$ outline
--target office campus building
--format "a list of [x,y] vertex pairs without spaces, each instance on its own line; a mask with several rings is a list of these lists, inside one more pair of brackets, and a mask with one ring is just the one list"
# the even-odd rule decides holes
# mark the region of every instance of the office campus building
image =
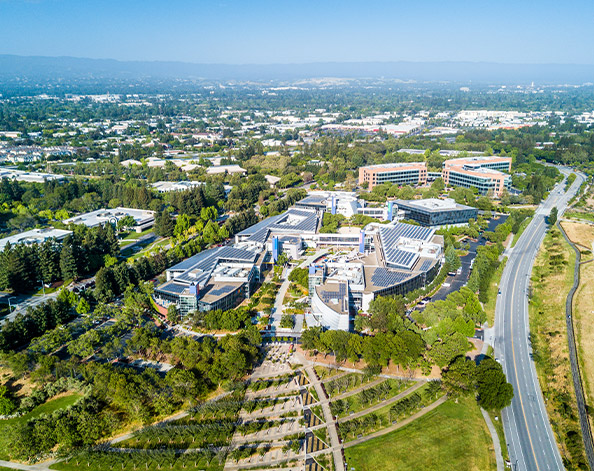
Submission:
[[40,244],[50,239],[53,239],[57,241],[61,241],[73,231],[52,228],[52,227],[48,228],[38,229],[34,229],[0,239],[0,251],[3,251],[8,244],[12,246],[20,244],[24,244],[28,245],[35,244]]
[[94,227],[108,223],[115,224],[124,217],[131,216],[135,221],[134,230],[139,233],[153,226],[155,221],[154,216],[154,211],[119,207],[114,209],[101,209],[63,220],[63,224],[83,224],[89,227]]
[[442,199],[430,198],[432,199],[412,200],[395,200],[394,203],[397,207],[399,211],[403,211],[404,218],[415,221],[424,226],[434,227],[463,224],[467,224],[470,219],[476,220],[478,215],[478,209],[456,203],[452,198]]
[[330,329],[351,330],[354,315],[358,310],[367,311],[372,300],[377,296],[403,295],[411,291],[422,287],[433,280],[440,269],[444,244],[442,236],[436,235],[434,229],[400,223],[394,223],[386,225],[379,224],[368,226],[365,231],[361,231],[359,239],[360,244],[349,253],[324,256],[309,266],[309,290],[311,301],[311,310],[305,314],[308,326],[320,326]]
[[310,266],[310,290],[311,308],[306,315],[308,325],[322,325],[328,328],[349,330],[357,309],[368,309],[370,301],[379,295],[403,294],[423,286],[435,277],[441,264],[443,248],[443,237],[435,235],[434,229],[393,222],[387,224],[371,223],[365,229],[351,228],[344,232],[328,234],[319,232],[325,208],[315,209],[306,206],[315,202],[311,200],[301,207],[293,207],[281,214],[267,218],[235,235],[235,244],[204,251],[168,269],[166,282],[155,289],[153,298],[164,315],[169,305],[174,304],[182,315],[198,310],[203,311],[233,308],[251,295],[263,276],[283,252],[295,259],[301,257],[306,248],[338,248],[341,255],[322,257]]
[[312,191],[306,197],[294,204],[295,208],[310,209],[328,212],[332,214],[339,214],[347,218],[349,218],[357,214],[369,216],[381,220],[386,220],[391,221],[398,218],[397,210],[390,204],[383,204],[369,205],[365,200],[360,200],[355,192],[339,191]]
[[366,181],[368,184],[368,189],[372,190],[374,186],[385,183],[404,185],[424,185],[427,181],[427,166],[425,162],[411,162],[409,163],[394,163],[373,165],[359,168],[359,185],[363,185]]
[[477,188],[480,195],[486,195],[491,191],[494,197],[500,198],[504,189],[511,190],[511,176],[508,174],[511,169],[512,157],[485,156],[483,157],[474,157],[454,159],[448,160],[444,162],[442,177],[446,186],[458,186],[468,188]]
[[194,311],[226,310],[231,309],[251,295],[260,278],[261,271],[266,259],[266,252],[262,251],[260,247],[253,245],[245,245],[241,247],[219,247],[203,251],[177,264],[166,271],[167,281],[154,290],[153,297],[158,306],[164,309],[162,314],[166,314],[168,306],[172,304],[176,306],[180,314],[185,315]]

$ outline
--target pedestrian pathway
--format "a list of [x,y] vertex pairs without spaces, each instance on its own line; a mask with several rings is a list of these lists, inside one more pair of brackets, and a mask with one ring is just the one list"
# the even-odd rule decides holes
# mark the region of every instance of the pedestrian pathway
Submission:
[[328,398],[312,366],[306,366],[305,370],[309,378],[310,382],[315,388],[320,400],[319,404],[321,405],[324,415],[324,419],[327,425],[327,429],[330,440],[330,443],[334,459],[335,470],[344,470],[344,463],[341,444],[339,439],[337,427],[331,412]]
[[392,432],[407,425],[417,419],[444,403],[447,399],[447,396],[442,396],[440,399],[422,409],[408,418],[398,423],[373,433],[346,443],[343,447],[348,448],[378,437]]
[[504,471],[504,464],[503,460],[501,447],[498,435],[490,416],[482,407],[481,412],[484,418],[490,433],[493,443],[495,454],[496,461],[497,465],[497,471]]
[[412,393],[426,384],[423,382],[418,382],[418,383],[399,394],[387,400],[379,402],[379,403],[373,406],[348,416],[338,419],[338,423],[345,422],[352,419],[358,418],[380,409],[395,402]]

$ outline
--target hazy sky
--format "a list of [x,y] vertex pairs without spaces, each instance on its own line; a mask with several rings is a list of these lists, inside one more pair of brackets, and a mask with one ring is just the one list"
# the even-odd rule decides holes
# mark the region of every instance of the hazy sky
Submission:
[[337,0],[212,0],[0,0],[0,54],[89,57],[128,60],[173,60],[208,63],[291,63],[333,61],[479,61],[521,63],[565,63],[594,64],[594,1],[468,0],[369,0],[365,1]]

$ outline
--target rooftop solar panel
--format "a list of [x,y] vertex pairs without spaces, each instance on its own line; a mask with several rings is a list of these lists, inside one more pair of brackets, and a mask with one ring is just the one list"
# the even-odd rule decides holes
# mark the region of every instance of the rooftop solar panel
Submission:
[[410,277],[410,273],[397,272],[389,271],[383,268],[377,268],[372,275],[371,280],[373,284],[379,287],[388,287],[396,285],[402,282]]
[[207,294],[211,295],[218,296],[229,293],[236,289],[236,286],[226,285],[211,291]]
[[428,271],[433,264],[433,261],[431,260],[425,260],[422,264],[419,270],[419,271],[423,272]]
[[161,286],[156,289],[157,294],[159,292],[171,294],[179,294],[183,293],[184,290],[188,289],[188,285],[183,285],[172,282],[169,283]]

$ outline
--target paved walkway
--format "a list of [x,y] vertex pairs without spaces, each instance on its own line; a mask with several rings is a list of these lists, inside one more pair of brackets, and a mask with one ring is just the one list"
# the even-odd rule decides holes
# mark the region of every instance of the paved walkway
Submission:
[[338,423],[340,423],[363,416],[380,409],[395,402],[412,393],[426,384],[423,382],[418,382],[418,383],[399,394],[387,400],[379,402],[379,403],[373,406],[350,415],[338,419]]
[[57,461],[53,460],[49,462],[41,463],[33,465],[29,465],[11,462],[9,461],[0,460],[0,466],[13,469],[31,471],[47,471],[51,468],[48,467],[52,465]]
[[367,382],[356,388],[345,392],[336,396],[330,398],[331,401],[335,401],[346,398],[350,396],[354,395],[366,389],[368,389],[381,383],[387,380],[383,378],[379,378],[372,381]]
[[324,418],[327,425],[327,429],[330,440],[331,447],[334,458],[335,469],[340,471],[344,469],[344,463],[341,444],[339,438],[337,427],[331,412],[328,398],[312,366],[306,366],[305,370],[309,378],[310,382],[315,388],[320,400],[319,404],[321,405],[324,414]]
[[481,412],[484,418],[490,433],[493,443],[495,454],[497,466],[497,471],[504,471],[504,464],[503,460],[501,447],[498,435],[496,430],[488,413],[481,407]]
[[433,403],[427,406],[403,421],[386,428],[365,436],[349,442],[344,445],[345,449],[351,447],[380,436],[387,434],[405,426],[444,403],[447,399],[447,396],[443,396]]

